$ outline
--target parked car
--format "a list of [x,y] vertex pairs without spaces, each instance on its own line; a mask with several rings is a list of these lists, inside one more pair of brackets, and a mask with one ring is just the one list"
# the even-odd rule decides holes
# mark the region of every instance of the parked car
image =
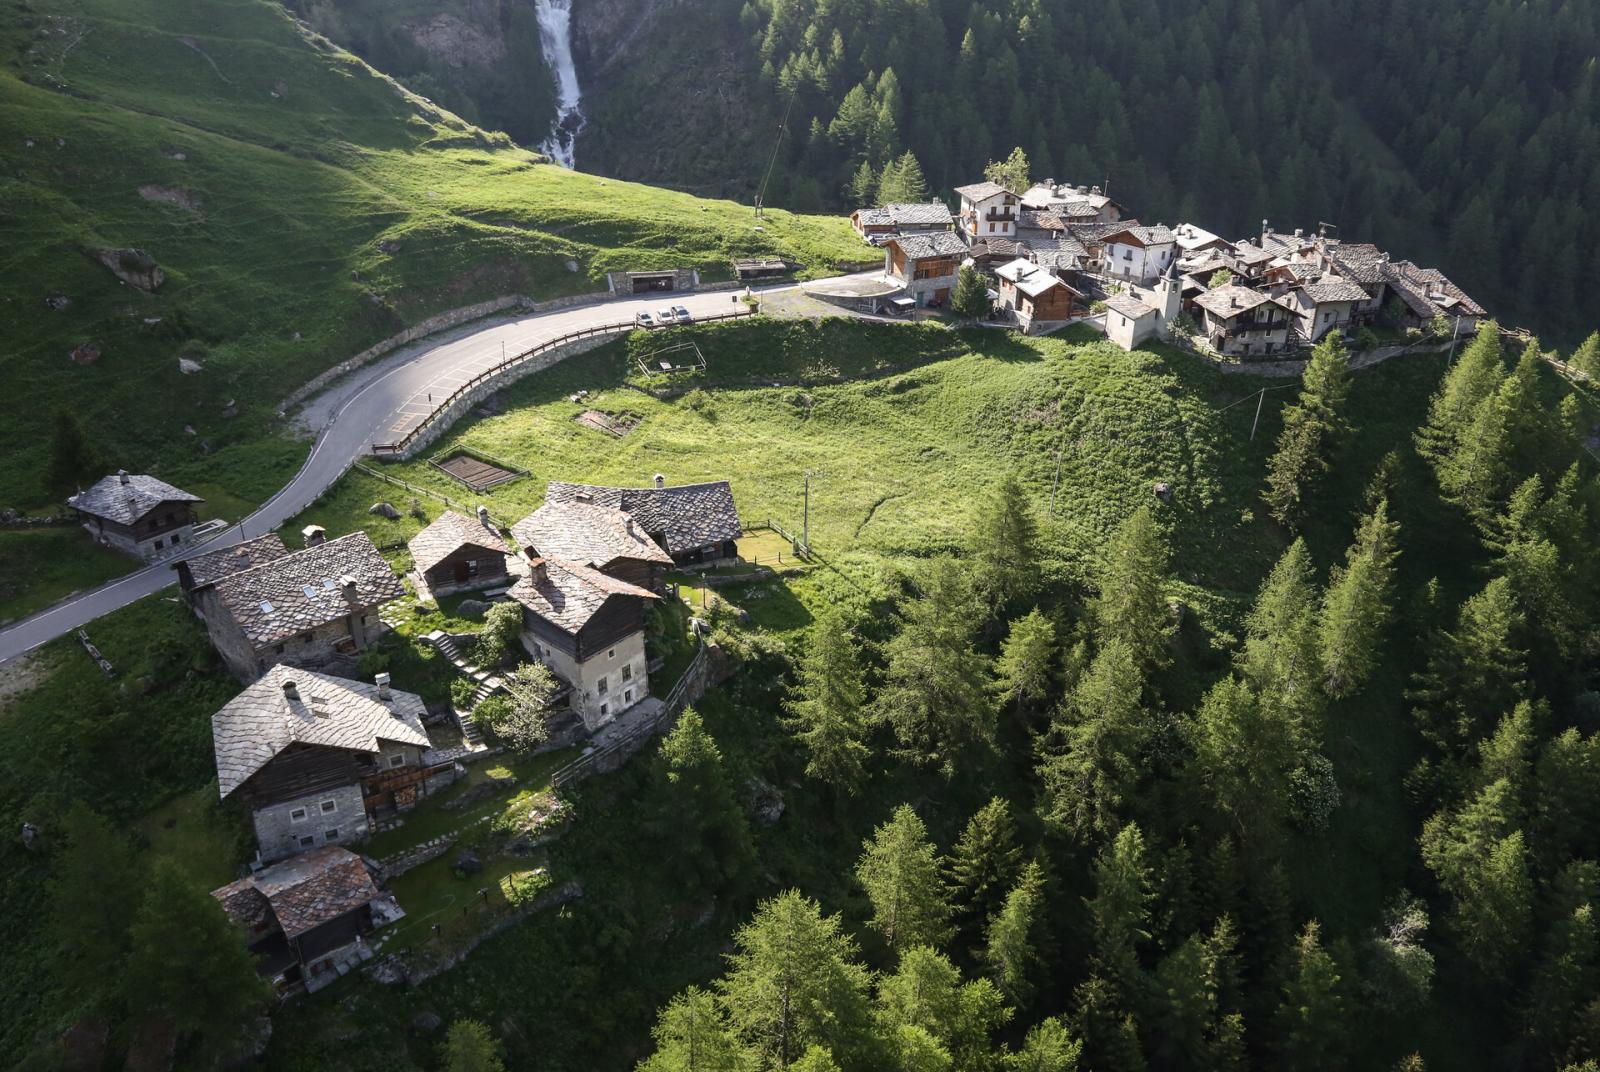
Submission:
[[636,325],[641,328],[649,329],[656,326],[656,322],[652,315],[649,311],[641,311],[636,314]]
[[672,309],[678,323],[688,323],[692,322],[692,317],[690,312],[686,306],[682,305],[676,305]]
[[673,324],[677,318],[672,308],[668,307],[660,310],[656,313],[656,318],[659,324],[666,326]]

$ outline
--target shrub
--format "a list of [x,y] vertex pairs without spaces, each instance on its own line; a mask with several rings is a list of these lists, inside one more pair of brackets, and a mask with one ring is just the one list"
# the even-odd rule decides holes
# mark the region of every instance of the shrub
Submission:
[[468,710],[473,695],[477,688],[477,683],[468,678],[458,677],[451,681],[450,690],[451,705],[458,710]]
[[486,614],[484,627],[479,634],[474,656],[480,666],[491,668],[500,666],[516,643],[523,624],[521,604],[509,601],[495,604]]
[[1358,350],[1371,350],[1377,347],[1380,341],[1375,333],[1368,326],[1362,326],[1354,333],[1354,348]]

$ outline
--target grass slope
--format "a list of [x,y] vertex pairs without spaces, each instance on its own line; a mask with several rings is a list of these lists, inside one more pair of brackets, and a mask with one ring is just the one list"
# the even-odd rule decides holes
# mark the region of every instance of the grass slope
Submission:
[[[761,233],[738,206],[562,171],[428,103],[302,27],[269,0],[18,0],[0,32],[0,217],[7,233],[0,290],[12,346],[0,370],[0,419],[9,430],[10,465],[0,474],[0,504],[39,508],[49,501],[39,482],[53,410],[77,412],[102,453],[122,466],[233,493],[232,512],[268,494],[299,462],[296,449],[257,459],[254,447],[282,431],[274,411],[287,392],[324,368],[434,312],[517,291],[543,297],[601,289],[608,269],[689,264],[726,273],[729,255],[774,251],[825,272],[827,263],[860,252],[844,221],[771,213]],[[124,284],[85,251],[129,246],[149,251],[167,275],[150,295]],[[97,364],[79,367],[67,354],[86,341],[103,351]],[[202,364],[197,375],[179,372],[180,354]],[[63,310],[45,304],[55,294],[70,299]]]

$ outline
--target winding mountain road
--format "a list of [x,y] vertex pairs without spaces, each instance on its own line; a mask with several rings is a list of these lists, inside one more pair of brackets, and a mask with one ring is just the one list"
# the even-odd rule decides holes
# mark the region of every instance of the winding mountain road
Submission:
[[[736,291],[702,293],[659,293],[644,297],[619,298],[448,331],[417,341],[337,382],[303,406],[301,421],[318,432],[311,453],[292,480],[241,522],[183,554],[143,568],[93,590],[79,594],[0,629],[0,663],[4,663],[92,621],[176,583],[175,563],[275,530],[314,501],[377,442],[390,442],[419,424],[464,383],[506,358],[583,328],[632,320],[636,313],[681,304],[698,316],[729,310]],[[758,294],[790,289],[792,283],[755,289]]]

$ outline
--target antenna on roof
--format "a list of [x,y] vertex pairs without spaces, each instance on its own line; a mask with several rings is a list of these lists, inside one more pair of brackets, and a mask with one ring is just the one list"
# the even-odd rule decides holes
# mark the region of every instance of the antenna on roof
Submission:
[[1323,221],[1319,221],[1318,226],[1320,236],[1326,238],[1329,230],[1337,231],[1339,227],[1335,224]]
[[763,199],[776,159],[781,142],[798,89],[798,83],[791,91],[790,98],[786,105],[784,115],[778,126],[771,154],[760,186],[755,199],[755,215],[758,219],[763,218]]

